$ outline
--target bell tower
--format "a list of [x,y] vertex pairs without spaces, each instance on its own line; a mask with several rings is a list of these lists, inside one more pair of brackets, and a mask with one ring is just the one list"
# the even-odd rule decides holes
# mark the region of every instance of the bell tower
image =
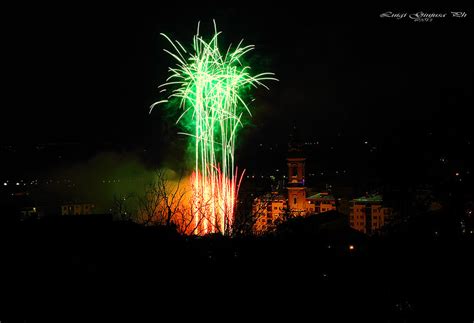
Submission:
[[299,186],[304,187],[305,185],[305,158],[301,157],[288,157],[287,159],[288,171],[288,186]]
[[294,215],[304,215],[306,211],[306,198],[305,175],[305,158],[301,157],[288,157],[287,159],[288,171],[288,175],[289,174],[287,187],[288,193],[288,205],[290,212]]
[[290,137],[290,142],[289,142],[287,163],[288,169],[288,181],[287,185],[288,195],[288,208],[292,214],[296,216],[301,215],[305,215],[306,211],[306,198],[305,175],[305,162],[306,158],[303,157],[302,145],[296,140],[296,126],[293,127],[293,132]]

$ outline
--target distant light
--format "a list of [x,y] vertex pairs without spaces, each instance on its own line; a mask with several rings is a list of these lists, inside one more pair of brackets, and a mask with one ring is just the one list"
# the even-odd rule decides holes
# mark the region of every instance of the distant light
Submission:
[[457,173],[456,171],[455,176],[459,176],[460,175],[458,171]]
[[7,186],[8,185],[5,181],[4,184],[4,186]]
[[18,181],[16,184],[18,187],[20,185]]
[[354,250],[355,249],[354,245],[349,245],[349,250]]
[[368,144],[368,141],[365,141],[364,144]]

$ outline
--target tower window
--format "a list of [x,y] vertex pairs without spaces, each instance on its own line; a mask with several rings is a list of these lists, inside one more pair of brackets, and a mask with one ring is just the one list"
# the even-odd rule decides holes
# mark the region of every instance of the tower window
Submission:
[[298,198],[294,197],[294,204],[297,204],[297,199]]

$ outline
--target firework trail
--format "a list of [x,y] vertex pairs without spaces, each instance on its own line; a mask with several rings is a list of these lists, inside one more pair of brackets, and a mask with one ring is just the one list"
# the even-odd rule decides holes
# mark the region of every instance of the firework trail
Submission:
[[177,102],[174,107],[183,110],[176,123],[181,124],[186,131],[182,133],[193,138],[195,168],[192,177],[193,198],[192,203],[193,216],[196,226],[196,235],[216,232],[229,234],[232,226],[238,191],[243,173],[239,174],[238,169],[235,165],[234,154],[238,128],[243,127],[242,119],[244,115],[251,116],[251,112],[243,97],[247,91],[253,87],[263,86],[268,89],[261,81],[276,80],[273,73],[250,74],[250,68],[242,63],[243,56],[254,49],[253,45],[242,46],[242,41],[235,47],[229,46],[225,53],[221,52],[218,45],[219,33],[214,20],[214,36],[207,42],[199,33],[199,23],[193,41],[192,50],[188,51],[176,40],[174,41],[164,34],[160,34],[172,45],[173,51],[163,49],[176,60],[176,65],[169,68],[170,75],[164,84],[160,85],[161,91],[169,94],[167,98],[152,104],[151,109],[160,104]]

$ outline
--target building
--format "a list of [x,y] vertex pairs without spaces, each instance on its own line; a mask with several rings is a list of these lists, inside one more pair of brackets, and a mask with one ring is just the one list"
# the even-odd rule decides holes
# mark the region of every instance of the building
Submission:
[[288,206],[291,213],[296,216],[305,215],[307,212],[306,189],[305,184],[305,158],[299,157],[287,157],[288,173],[288,182],[287,186],[288,196]]
[[350,212],[349,216],[350,226],[354,229],[367,234],[372,234],[376,232],[386,224],[389,222],[392,215],[393,209],[383,206],[383,199],[381,195],[376,194],[362,197],[351,200]]
[[276,192],[268,194],[254,200],[252,207],[252,213],[256,221],[254,225],[254,232],[264,232],[273,229],[278,221],[283,219],[287,211],[287,200],[286,196],[281,195]]
[[20,209],[20,211],[22,218],[27,218],[36,217],[38,213],[36,207],[32,206],[25,206]]
[[92,214],[94,213],[95,205],[90,203],[68,203],[70,204],[65,204],[61,206],[61,215],[87,215]]
[[252,206],[252,213],[255,220],[254,231],[258,232],[267,231],[273,228],[277,222],[283,220],[288,216],[304,216],[317,213],[322,213],[336,209],[336,199],[327,192],[317,193],[307,198],[307,188],[305,184],[305,159],[302,155],[301,149],[297,145],[290,146],[287,161],[288,170],[287,195],[274,192],[255,199]]
[[307,204],[307,212],[311,214],[318,213],[322,213],[330,211],[336,211],[336,200],[333,196],[326,192],[321,192],[323,193],[318,193],[310,196],[306,198]]
[[289,148],[289,157],[287,158],[288,174],[287,192],[288,200],[288,209],[292,216],[302,216],[317,213],[322,213],[333,210],[336,210],[336,201],[334,197],[327,192],[317,193],[308,197],[307,194],[308,190],[305,181],[305,164],[306,158],[302,157],[302,152],[300,148],[294,148],[294,146]]

